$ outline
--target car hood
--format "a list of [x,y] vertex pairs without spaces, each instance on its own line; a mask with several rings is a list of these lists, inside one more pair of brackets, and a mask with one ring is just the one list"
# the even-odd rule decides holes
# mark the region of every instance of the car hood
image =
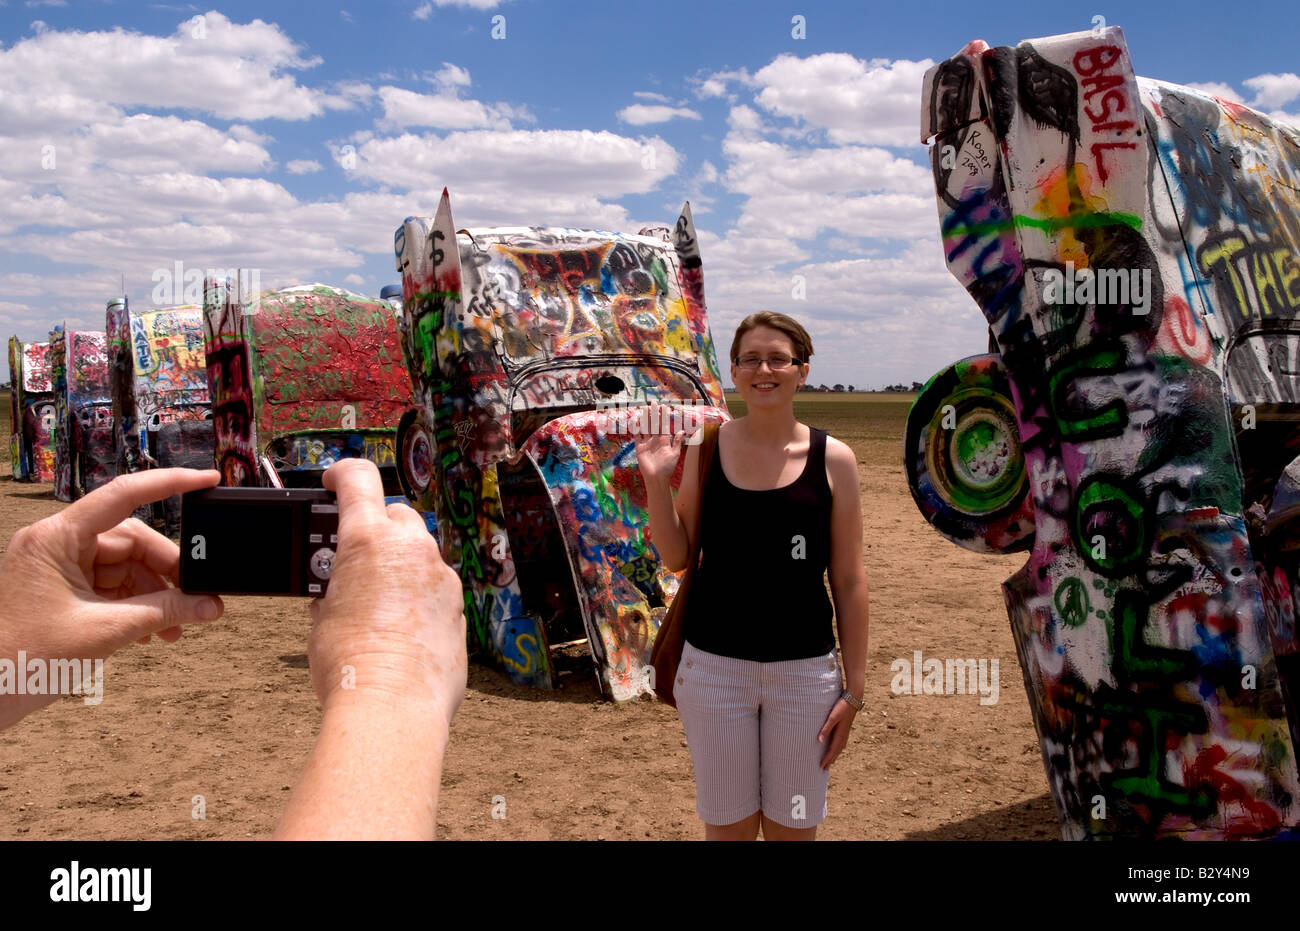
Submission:
[[[594,660],[609,694],[616,701],[631,699],[648,690],[647,666],[654,638],[667,605],[677,588],[678,577],[663,566],[650,540],[645,486],[637,466],[634,438],[636,408],[574,412],[547,422],[532,435],[520,450],[535,463],[550,494],[570,560]],[[697,424],[731,419],[725,408],[693,404],[687,408]],[[685,455],[680,458],[672,482],[674,489],[679,485]]]

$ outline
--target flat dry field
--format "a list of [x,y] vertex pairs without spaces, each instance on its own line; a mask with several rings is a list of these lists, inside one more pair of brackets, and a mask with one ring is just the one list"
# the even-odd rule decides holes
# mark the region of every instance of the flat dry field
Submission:
[[[902,433],[911,395],[804,395],[796,401],[800,420],[828,430],[856,450],[860,469],[866,567],[871,588],[871,625],[866,710],[857,717],[848,747],[831,771],[829,815],[818,836],[829,839],[1056,839],[1059,835],[999,586],[1024,558],[974,555],[947,542],[927,526],[909,497],[901,459]],[[241,838],[270,836],[315,737],[320,718],[304,655],[309,621],[305,600],[230,597],[222,621],[189,630],[177,644],[132,645],[107,663],[104,701],[93,707],[70,695],[0,734],[0,838],[66,839]],[[471,664],[467,694],[454,724],[442,781],[438,834],[448,839],[689,839],[703,836],[695,810],[691,761],[675,710],[649,701],[616,706],[600,701],[589,664],[578,664],[553,693],[518,687],[497,671]],[[929,658],[997,658],[1000,672],[999,702],[985,707],[976,695],[892,695],[890,663],[919,651]],[[10,481],[7,442],[0,458],[0,539],[6,543],[18,527],[59,511],[50,486]],[[12,590],[3,597],[35,613],[44,609]],[[505,819],[493,819],[493,796],[505,796]],[[7,437],[8,399],[0,391],[0,417]],[[203,796],[206,817],[194,818],[196,796]]]

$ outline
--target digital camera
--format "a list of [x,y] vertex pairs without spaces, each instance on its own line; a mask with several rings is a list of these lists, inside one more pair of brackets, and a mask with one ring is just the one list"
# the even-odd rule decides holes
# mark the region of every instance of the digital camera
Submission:
[[180,590],[194,594],[231,594],[324,597],[337,552],[338,509],[334,494],[328,490],[239,487],[218,487],[187,493],[182,497]]

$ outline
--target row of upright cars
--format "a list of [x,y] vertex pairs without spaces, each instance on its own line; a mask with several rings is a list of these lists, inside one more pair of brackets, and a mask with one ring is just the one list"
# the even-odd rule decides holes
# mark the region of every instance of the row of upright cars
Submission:
[[[608,411],[657,403],[688,407],[695,422],[728,418],[704,304],[700,258],[688,205],[673,228],[643,229],[633,234],[536,227],[457,230],[445,190],[435,218],[408,218],[395,232],[395,261],[403,283],[373,298],[321,284],[245,293],[243,273],[209,276],[199,305],[136,310],[124,297],[108,302],[104,334],[57,329],[46,344],[12,344],[14,477],[54,482],[56,496],[69,501],[120,473],[165,466],[216,467],[227,486],[319,487],[324,469],[342,457],[364,457],[378,465],[390,500],[405,500],[421,511],[463,583],[470,651],[523,684],[550,687],[559,683],[554,646],[587,642],[604,697],[622,701],[650,691],[648,652],[678,581],[661,563],[649,540],[645,496],[626,417],[607,418]],[[142,516],[175,536],[180,518],[173,500]]]
[[[257,294],[242,310],[258,318],[259,326],[239,328],[234,340],[222,328],[222,314],[230,303],[231,282],[213,279],[205,282],[205,306],[193,305],[133,309],[125,296],[108,301],[104,332],[55,327],[47,342],[23,344],[11,338],[11,460],[14,479],[51,482],[58,500],[72,501],[120,474],[155,467],[220,467],[225,485],[318,485],[320,472],[339,456],[362,454],[392,472],[394,428],[411,394],[398,377],[388,378],[386,403],[375,405],[370,399],[374,385],[349,383],[345,376],[363,366],[357,355],[387,358],[400,353],[395,310],[387,302],[319,284]],[[180,518],[173,499],[141,515],[174,535]],[[401,377],[400,366],[376,364],[373,368]],[[356,325],[363,317],[371,328],[357,340]],[[337,417],[329,405],[356,414]],[[254,452],[252,446],[260,435],[267,441]],[[243,364],[228,364],[236,350]]]

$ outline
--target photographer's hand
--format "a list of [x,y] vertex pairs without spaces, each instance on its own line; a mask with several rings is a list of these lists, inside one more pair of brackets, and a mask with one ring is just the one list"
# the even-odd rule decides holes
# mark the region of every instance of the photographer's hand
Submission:
[[277,830],[277,838],[433,838],[438,786],[450,723],[465,693],[467,663],[462,589],[458,577],[446,564],[418,512],[403,504],[385,506],[378,468],[366,460],[346,459],[333,465],[325,472],[324,485],[336,493],[339,506],[339,544],[327,596],[312,605],[313,624],[308,649],[313,682],[323,710],[321,734]]
[[[102,659],[135,640],[145,642],[153,632],[170,642],[180,638],[182,624],[217,619],[224,609],[220,598],[185,594],[167,583],[178,584],[179,546],[131,516],[138,507],[179,493],[215,486],[221,476],[214,470],[159,469],[119,476],[58,513],[19,530],[11,539],[0,569],[0,589],[7,597],[0,607],[0,657],[15,661],[20,650],[31,660]],[[52,702],[56,695],[0,694],[0,728],[6,727],[33,710]]]

